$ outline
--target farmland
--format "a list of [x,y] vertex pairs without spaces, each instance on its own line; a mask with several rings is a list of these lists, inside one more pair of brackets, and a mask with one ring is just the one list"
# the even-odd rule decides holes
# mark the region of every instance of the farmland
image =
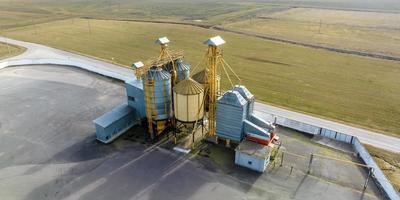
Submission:
[[225,26],[228,28],[255,33],[272,37],[286,39],[310,44],[354,50],[364,52],[400,57],[400,29],[399,25],[400,17],[399,13],[364,12],[358,11],[330,10],[324,9],[294,8],[283,11],[260,15],[255,18],[228,24]]
[[[271,41],[213,30],[183,25],[146,23],[108,20],[92,20],[76,18],[11,29],[5,32],[7,36],[17,39],[39,43],[104,59],[127,66],[135,61],[144,60],[158,52],[158,46],[152,44],[154,39],[166,35],[172,40],[171,48],[184,50],[186,58],[193,66],[197,64],[205,52],[205,46],[201,44],[205,39],[217,34],[223,36],[228,43],[224,46],[225,58],[239,74],[243,82],[256,95],[258,99],[276,105],[365,127],[378,130],[395,135],[400,135],[400,103],[400,68],[398,62],[394,62],[342,54]],[[229,88],[228,81],[223,81],[223,88]]]

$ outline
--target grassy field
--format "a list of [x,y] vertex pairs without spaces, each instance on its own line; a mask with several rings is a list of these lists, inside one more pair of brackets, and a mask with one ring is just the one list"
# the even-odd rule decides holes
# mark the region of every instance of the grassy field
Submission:
[[399,153],[395,153],[367,145],[366,146],[366,147],[378,165],[382,170],[387,178],[391,181],[392,184],[395,188],[395,190],[400,192],[400,155]]
[[395,0],[366,1],[362,0],[353,0],[350,2],[346,0],[250,0],[246,1],[240,0],[195,0],[191,1],[183,0],[104,0],[65,0],[61,1],[53,0],[0,0],[0,28],[5,28],[37,23],[54,19],[67,18],[81,16],[85,16],[97,18],[141,19],[152,20],[177,21],[187,21],[212,25],[238,21],[250,18],[260,14],[292,7],[316,7],[338,9],[350,9],[377,10],[381,12],[400,12],[400,4]]
[[0,26],[4,29],[24,25],[46,21],[48,19],[55,19],[77,17],[76,16],[98,18],[135,19],[157,20],[170,21],[181,21],[205,24],[218,24],[224,21],[235,21],[254,15],[259,12],[267,13],[271,8],[280,7],[279,5],[272,5],[264,3],[250,2],[246,3],[233,1],[222,0],[218,1],[200,0],[193,1],[173,0],[150,0],[146,1],[138,0],[110,0],[106,1],[90,0],[67,0],[63,1],[45,0],[0,0]]
[[0,43],[0,59],[2,59],[6,58],[20,54],[26,50],[23,48],[12,45],[8,45],[3,43]]
[[307,43],[354,50],[400,57],[400,13],[390,13],[368,12],[352,11],[334,10],[301,8],[296,8],[270,14],[261,15],[256,18],[228,24],[226,27],[259,34]]
[[[5,32],[8,37],[40,43],[105,59],[125,65],[157,55],[159,47],[153,43],[155,39],[161,36],[168,36],[172,42],[171,46],[175,49],[181,49],[185,51],[186,58],[192,65],[196,65],[203,55],[206,49],[202,43],[205,39],[218,34],[223,36],[227,42],[224,49],[226,59],[234,68],[243,80],[243,84],[249,87],[259,100],[300,111],[359,125],[399,136],[400,132],[400,66],[399,62],[393,62],[341,54],[275,42],[205,29],[181,25],[96,20],[76,19],[65,20],[13,29]],[[223,82],[223,87],[228,89],[228,83],[226,77]]]

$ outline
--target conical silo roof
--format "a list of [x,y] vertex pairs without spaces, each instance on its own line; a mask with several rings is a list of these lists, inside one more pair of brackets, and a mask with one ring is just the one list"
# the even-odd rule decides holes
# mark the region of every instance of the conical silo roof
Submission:
[[185,71],[190,70],[190,65],[182,60],[183,59],[179,59],[176,61],[176,65],[177,71]]
[[179,82],[173,89],[175,93],[183,95],[193,95],[202,93],[204,90],[203,86],[199,83],[190,78],[189,78]]
[[207,72],[206,74],[206,69],[203,70],[197,73],[192,76],[193,80],[194,80],[201,84],[205,84],[206,80]]
[[166,80],[171,79],[171,75],[166,71],[160,68],[152,68],[147,72],[147,76],[146,79],[153,79],[157,81]]
[[[201,84],[205,84],[206,82],[207,75],[208,71],[209,70],[205,69],[197,73],[192,76],[193,80],[194,80],[199,83]],[[216,77],[219,81],[220,80],[220,76],[218,75],[216,75]]]

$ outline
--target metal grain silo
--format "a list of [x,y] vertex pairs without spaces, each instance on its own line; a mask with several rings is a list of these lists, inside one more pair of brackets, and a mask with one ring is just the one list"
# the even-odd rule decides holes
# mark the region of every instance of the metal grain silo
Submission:
[[183,59],[178,59],[176,62],[177,81],[178,82],[186,79],[189,78],[190,70],[190,65],[182,60]]
[[174,101],[174,113],[175,117],[178,121],[186,123],[190,123],[198,121],[202,119],[204,115],[204,106],[202,104],[204,97],[204,90],[203,86],[192,79],[188,77],[188,79],[183,80],[176,85],[173,89]]
[[[153,129],[158,134],[163,131],[166,127],[167,122],[170,118],[172,116],[171,105],[172,100],[171,96],[171,75],[166,71],[161,68],[157,68],[153,67],[148,72],[143,75],[143,82],[145,97],[146,113],[148,120],[150,129],[150,133],[153,133]],[[155,137],[152,134],[151,137]]]

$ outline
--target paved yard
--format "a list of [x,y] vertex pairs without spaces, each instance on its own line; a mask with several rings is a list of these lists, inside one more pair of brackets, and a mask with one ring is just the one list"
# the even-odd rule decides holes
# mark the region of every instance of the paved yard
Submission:
[[[181,155],[159,147],[143,144],[134,140],[136,135],[142,134],[144,130],[139,127],[134,128],[129,134],[109,145],[101,144],[95,140],[95,132],[92,120],[125,101],[125,91],[121,83],[74,68],[49,66],[28,66],[3,69],[0,73],[0,196],[5,199],[43,200],[48,199],[174,199],[355,199],[378,199],[373,183],[364,195],[355,187],[333,181],[336,177],[320,177],[306,174],[299,168],[289,175],[289,167],[283,167],[264,174],[260,174],[233,165],[233,159],[230,164],[221,166],[213,162],[211,157]],[[304,138],[292,138],[290,130],[282,130],[282,137],[288,150],[323,151],[324,147],[309,145]],[[221,148],[221,155],[232,156],[234,152]]]

